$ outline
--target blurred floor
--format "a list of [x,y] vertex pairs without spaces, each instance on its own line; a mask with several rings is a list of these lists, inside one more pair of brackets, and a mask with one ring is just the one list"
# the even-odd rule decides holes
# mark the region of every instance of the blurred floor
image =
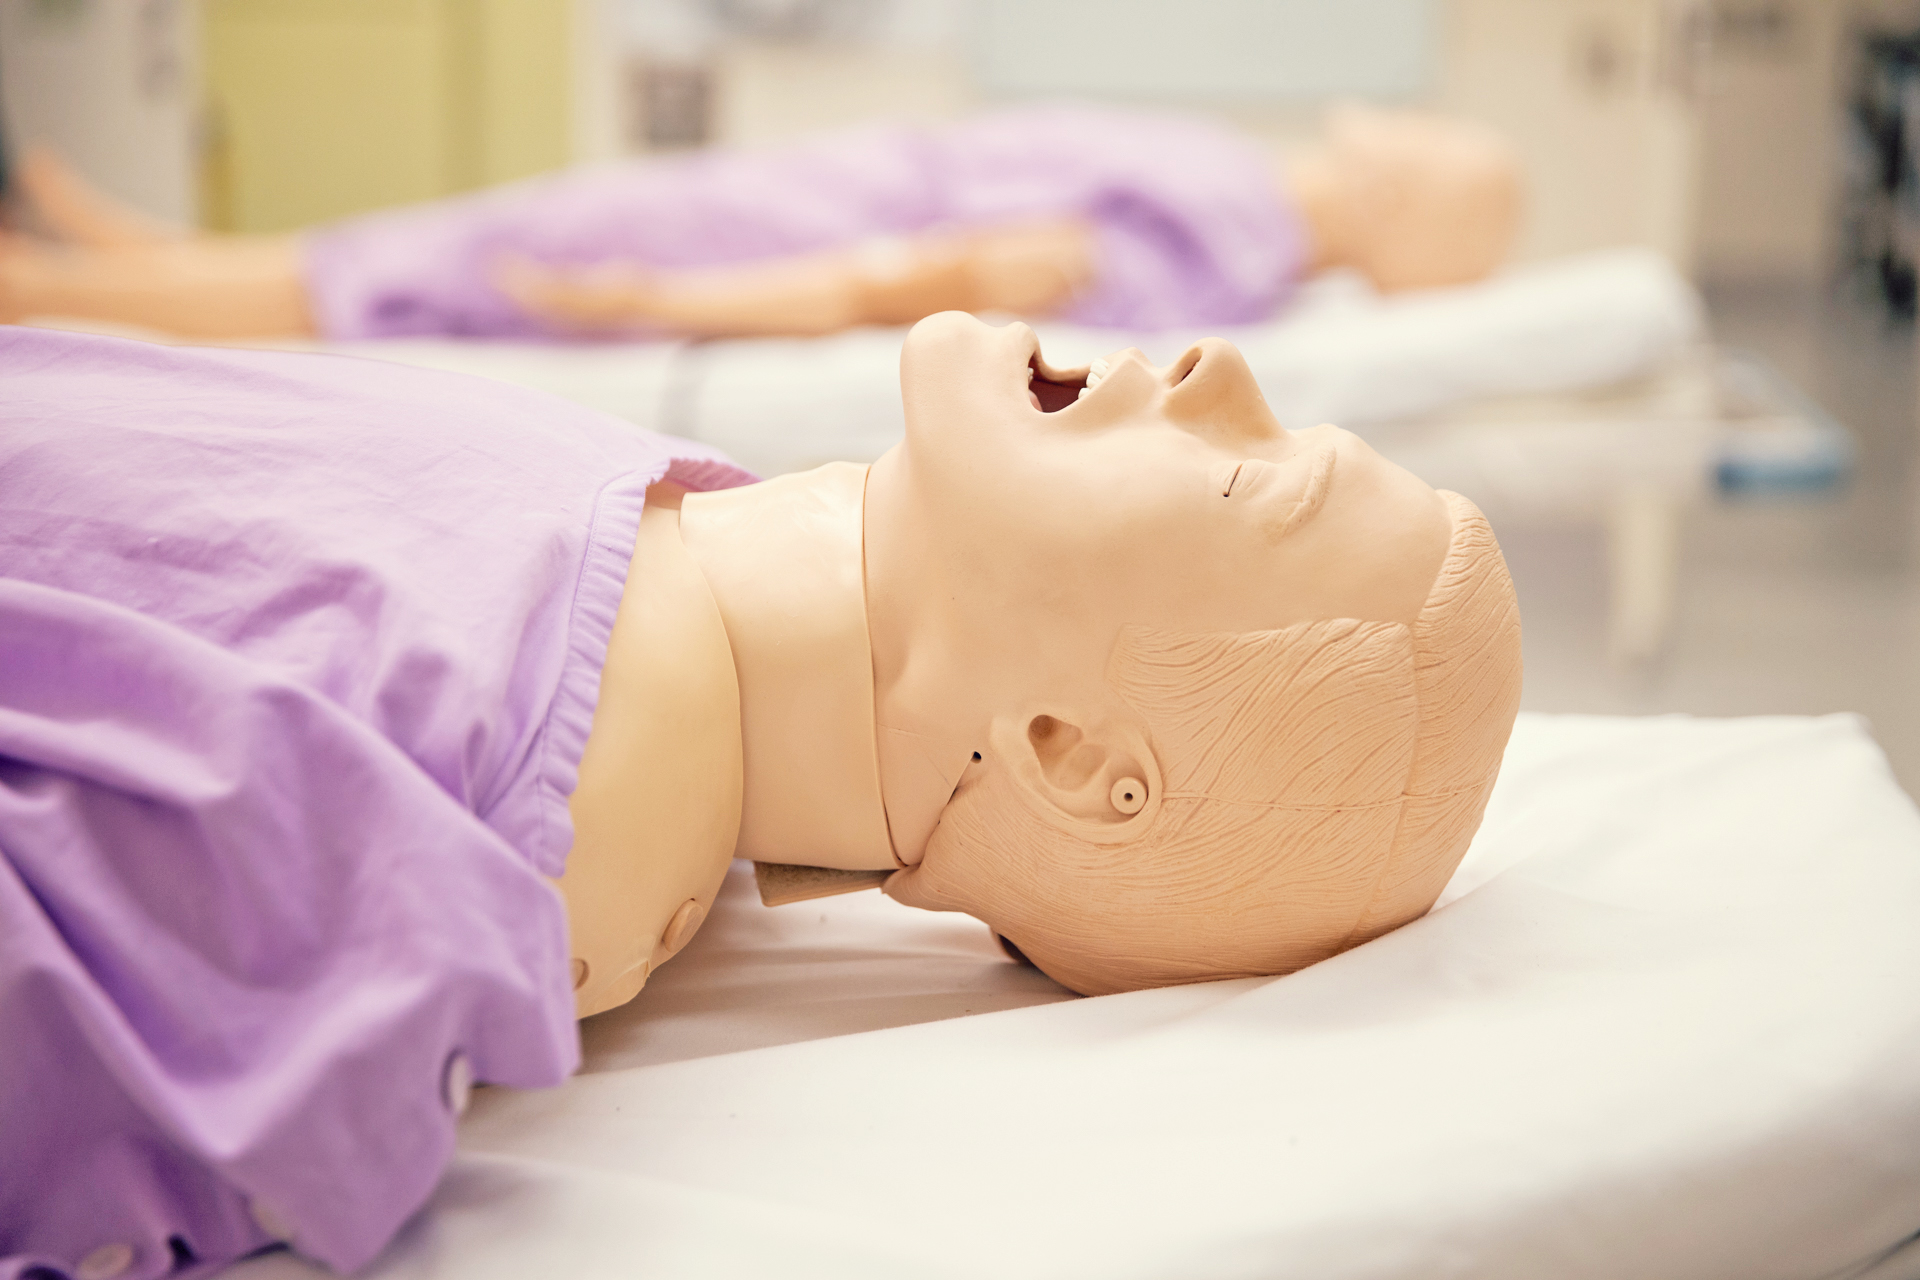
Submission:
[[1694,513],[1687,529],[1678,610],[1671,644],[1662,658],[1641,671],[1623,671],[1606,663],[1604,551],[1598,529],[1515,528],[1506,543],[1526,626],[1526,707],[1535,710],[1638,714],[1675,711],[1714,716],[1849,711],[1866,716],[1909,794],[1920,795],[1920,471],[1920,404],[1913,330],[1888,322],[1868,306],[1813,288],[1742,286],[1707,290],[1716,338],[1761,353],[1858,435],[1859,473],[1845,494],[1819,503],[1719,503]]

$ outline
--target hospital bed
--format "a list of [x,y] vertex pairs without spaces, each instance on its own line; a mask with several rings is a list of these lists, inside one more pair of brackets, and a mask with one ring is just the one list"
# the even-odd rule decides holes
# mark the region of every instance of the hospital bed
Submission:
[[[1542,518],[1600,520],[1608,527],[1613,651],[1626,660],[1646,659],[1659,649],[1670,619],[1683,512],[1716,491],[1800,495],[1835,487],[1851,466],[1850,436],[1755,359],[1707,343],[1695,294],[1661,258],[1647,251],[1621,249],[1520,268],[1482,284],[1382,299],[1351,275],[1311,283],[1276,323],[1219,331],[1241,347],[1281,421],[1296,426],[1331,420],[1356,431],[1430,481],[1472,497],[1497,524]],[[896,380],[901,330],[868,329],[822,339],[572,345],[412,341],[348,344],[347,350],[527,383],[598,407],[646,426],[716,444],[753,470],[770,475],[842,459],[871,461],[898,439],[903,426]],[[1136,334],[1043,324],[1043,346],[1054,363],[1073,363],[1131,344],[1164,361],[1199,334]]]
[[[1188,1280],[1294,1276],[1325,1280],[1913,1280],[1920,1272],[1920,820],[1859,721],[1844,717],[1719,720],[1521,716],[1480,834],[1434,912],[1400,931],[1294,975],[1079,1000],[1002,955],[976,921],[901,908],[875,892],[765,909],[738,865],[703,932],[628,1006],[584,1023],[584,1072],[551,1091],[478,1090],[453,1165],[429,1204],[367,1273],[374,1280],[699,1277]],[[281,1253],[242,1263],[232,1280],[313,1280],[319,1269]]]

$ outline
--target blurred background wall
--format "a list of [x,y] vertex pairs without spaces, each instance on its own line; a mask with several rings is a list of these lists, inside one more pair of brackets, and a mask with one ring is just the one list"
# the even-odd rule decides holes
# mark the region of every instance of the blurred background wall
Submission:
[[758,145],[869,118],[944,119],[993,102],[1068,93],[1213,110],[1282,145],[1305,134],[1326,104],[1349,96],[1429,104],[1484,119],[1516,139],[1532,171],[1534,202],[1523,256],[1538,257],[1615,243],[1650,243],[1710,277],[1810,276],[1831,269],[1842,246],[1843,113],[1859,73],[1861,32],[1912,25],[1920,6],[1888,0],[1186,0],[1176,7],[1155,0],[550,0],[0,0],[0,84],[15,142],[57,141],[91,177],[158,214],[222,229],[272,230],[524,176],[584,160],[712,142]]
[[1683,262],[1692,258],[1698,118],[1695,84],[1702,73],[1699,6],[1660,0],[1200,0],[1176,6],[1142,0],[1090,5],[1074,0],[912,0],[767,4],[655,0],[627,10],[637,46],[629,76],[702,74],[708,82],[705,128],[645,121],[647,94],[639,94],[632,137],[759,143],[876,114],[945,117],[1007,99],[1064,93],[1213,110],[1282,146],[1308,134],[1328,103],[1351,98],[1429,105],[1484,119],[1517,141],[1534,176],[1534,201],[1523,256],[1535,257],[1618,243],[1655,244]]
[[204,224],[226,230],[274,230],[339,216],[370,207],[418,200],[561,167],[571,159],[572,15],[567,6],[543,0],[201,0],[206,77],[202,196]]
[[[1067,93],[1212,110],[1281,145],[1305,135],[1328,102],[1355,97],[1433,105],[1486,120],[1517,141],[1533,175],[1533,206],[1522,256],[1539,257],[1616,243],[1652,244],[1708,278],[1811,278],[1900,235],[1888,210],[1875,219],[1845,188],[1871,186],[1872,158],[1850,153],[1843,123],[1870,72],[1864,41],[1920,24],[1915,0],[1183,0],[745,0],[0,0],[0,87],[14,144],[54,141],[95,181],[161,216],[227,230],[276,230],[617,155],[713,143],[759,145],[873,117],[937,120],[1002,101]],[[1896,114],[1904,88],[1881,88]]]

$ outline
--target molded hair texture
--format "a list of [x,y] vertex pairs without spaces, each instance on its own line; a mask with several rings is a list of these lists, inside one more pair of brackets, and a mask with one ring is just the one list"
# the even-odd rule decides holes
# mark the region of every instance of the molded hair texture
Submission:
[[1446,493],[1453,529],[1448,554],[1414,624],[1327,620],[1249,634],[1182,634],[1128,627],[1114,645],[1107,681],[1144,720],[1163,779],[1141,812],[1102,834],[1061,814],[1010,768],[998,768],[955,794],[904,894],[920,905],[963,910],[982,919],[1058,982],[1086,994],[1297,970],[1424,915],[1451,876],[1479,824],[1517,711],[1520,685],[1519,619],[1510,579],[1486,519],[1465,498]]

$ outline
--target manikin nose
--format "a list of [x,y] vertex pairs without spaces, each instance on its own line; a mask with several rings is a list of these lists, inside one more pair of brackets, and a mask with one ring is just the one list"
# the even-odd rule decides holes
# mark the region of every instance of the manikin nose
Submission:
[[1142,352],[1135,346],[1115,351],[1092,361],[1081,393],[1083,397],[1102,383],[1114,372],[1124,366],[1135,366],[1153,372],[1157,372]]
[[1285,434],[1271,411],[1249,366],[1238,349],[1221,338],[1206,338],[1194,344],[1166,369],[1165,411],[1169,419],[1202,437],[1221,439],[1270,438]]

